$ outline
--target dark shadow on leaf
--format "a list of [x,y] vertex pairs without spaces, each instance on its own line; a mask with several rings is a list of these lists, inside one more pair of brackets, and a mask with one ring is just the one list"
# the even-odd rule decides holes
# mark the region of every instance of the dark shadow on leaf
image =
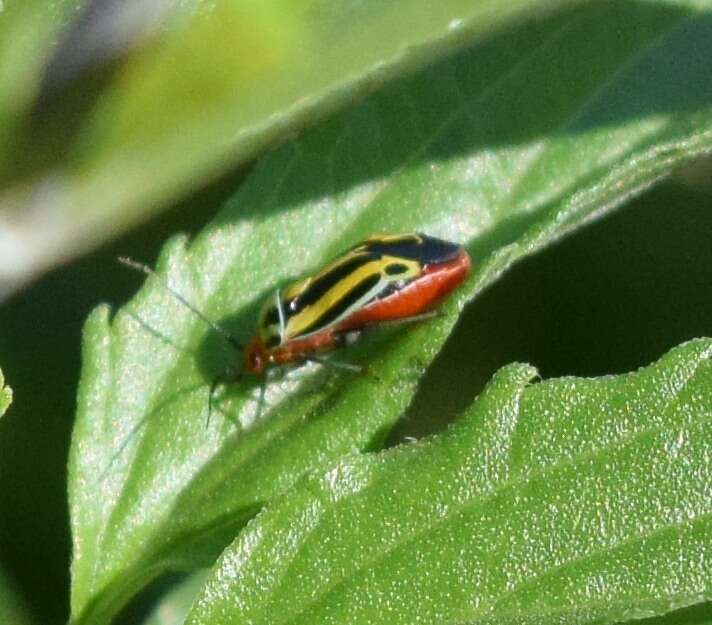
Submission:
[[[486,148],[526,144],[546,136],[586,133],[596,128],[619,125],[646,117],[704,110],[712,105],[712,65],[708,61],[708,51],[712,43],[712,12],[694,12],[670,5],[617,1],[581,6],[540,20],[524,22],[414,74],[395,80],[349,109],[343,110],[268,156],[263,165],[266,174],[257,173],[250,182],[258,188],[272,182],[296,154],[324,153],[324,147],[341,143],[349,148],[334,152],[333,174],[327,174],[317,162],[307,158],[302,171],[294,171],[272,201],[262,204],[233,201],[216,217],[215,226],[246,220],[257,220],[322,197],[332,197],[370,180],[385,180],[425,162],[447,161]],[[599,23],[620,24],[622,41],[630,40],[630,56],[621,68],[619,59],[607,59],[604,38],[599,51],[603,62],[594,65],[556,44],[558,37],[572,29],[581,32],[581,42],[603,34],[603,29],[590,26]],[[646,24],[636,31],[624,30],[632,23]],[[567,93],[554,98],[563,83]],[[650,53],[639,61],[641,47]],[[666,28],[679,22],[679,26],[670,33]],[[530,75],[544,67],[547,74]],[[665,45],[655,38],[663,32]],[[607,84],[615,76],[614,87]]]
[[186,579],[187,575],[180,573],[164,573],[152,582],[145,588],[124,607],[115,619],[115,625],[134,625],[138,623],[144,623],[153,611],[155,607],[166,594],[167,592]]
[[632,621],[633,625],[708,625],[712,620],[712,602],[707,602],[685,608],[676,610],[665,615],[661,616]]
[[[512,362],[529,362],[535,364],[545,379],[564,376],[597,376],[626,373],[648,364],[673,347],[696,337],[712,336],[712,325],[707,286],[712,280],[712,252],[708,234],[712,229],[712,205],[709,196],[668,182],[604,219],[593,223],[513,267],[502,279],[490,286],[465,309],[458,323],[424,378],[405,415],[388,439],[394,445],[409,436],[419,437],[441,430],[467,407],[500,367]],[[497,246],[496,235],[489,243]]]

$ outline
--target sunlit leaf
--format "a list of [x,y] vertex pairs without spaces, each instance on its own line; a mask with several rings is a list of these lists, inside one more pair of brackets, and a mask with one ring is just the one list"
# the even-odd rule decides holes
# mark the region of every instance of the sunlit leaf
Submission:
[[234,355],[154,279],[112,319],[108,307],[95,310],[85,327],[84,364],[70,468],[70,500],[74,546],[72,604],[74,622],[102,623],[151,578],[163,571],[208,566],[246,521],[271,499],[289,490],[300,476],[349,452],[376,447],[409,403],[419,379],[449,333],[458,311],[513,263],[616,206],[675,167],[712,147],[712,66],[700,52],[712,43],[712,22],[693,11],[669,5],[619,3],[593,6],[510,31],[486,44],[401,81],[267,155],[215,222],[190,244],[180,238],[167,247],[159,265],[160,274],[177,290],[244,341],[250,336],[259,304],[281,283],[321,266],[333,255],[373,232],[420,230],[466,243],[475,263],[472,277],[444,308],[444,317],[421,326],[376,334],[342,358],[367,363],[379,378],[301,370],[269,385],[266,410],[257,409],[258,384],[245,380],[220,394],[221,417],[205,427],[208,387]]
[[9,2],[0,26],[0,298],[46,267],[75,255],[141,221],[188,190],[254,156],[267,145],[362,96],[390,78],[415,70],[466,44],[575,0],[515,0],[505,3],[494,0],[407,0],[343,2],[276,0],[155,0],[116,2],[69,0],[48,2]]
[[385,452],[345,459],[324,473],[306,480],[257,517],[220,559],[188,619],[189,625],[347,623],[358,625],[430,623],[455,624],[613,623],[630,618],[659,614],[712,597],[712,403],[712,340],[701,340],[681,346],[650,367],[633,374],[595,379],[562,378],[529,386],[537,372],[527,365],[512,365],[500,371],[463,417],[443,434]]
[[4,378],[1,369],[0,372],[0,417],[2,416],[9,406],[12,400],[12,391],[10,387],[6,386],[4,382]]

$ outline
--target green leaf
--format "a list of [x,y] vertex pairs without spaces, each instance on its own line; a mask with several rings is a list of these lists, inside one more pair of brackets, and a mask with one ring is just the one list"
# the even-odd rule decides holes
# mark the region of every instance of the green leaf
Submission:
[[222,556],[188,618],[189,625],[240,623],[342,623],[363,624],[460,623],[614,623],[622,619],[659,614],[712,597],[712,498],[709,493],[712,482],[712,340],[699,340],[679,347],[651,366],[633,374],[595,379],[560,378],[529,386],[537,372],[527,365],[512,365],[501,370],[461,419],[441,435],[380,453],[343,460],[324,473],[308,478],[257,517]]
[[[0,52],[7,48],[7,64],[0,53],[0,139],[0,180],[6,188],[0,195],[0,273],[7,292],[37,272],[89,248],[147,217],[186,191],[252,157],[274,141],[357,98],[392,77],[402,75],[507,26],[575,0],[516,0],[504,4],[495,0],[443,0],[434,4],[426,0],[365,0],[360,2],[193,0],[181,2],[115,3],[88,2],[92,9],[81,13],[76,9],[87,2],[72,0],[51,3],[9,2],[6,27],[0,26]],[[81,68],[83,72],[53,97],[46,96],[47,85],[75,75]],[[79,18],[59,36],[55,32],[70,8]],[[33,98],[39,93],[44,103],[38,116]],[[43,79],[46,59],[53,74]],[[47,48],[56,42],[60,45],[49,54]]]
[[444,306],[444,318],[416,327],[375,334],[343,359],[368,363],[381,379],[302,369],[268,386],[267,409],[258,414],[258,384],[247,380],[227,390],[220,398],[221,417],[205,427],[208,388],[234,355],[153,279],[112,321],[107,308],[96,309],[85,326],[83,370],[70,464],[70,499],[73,538],[72,609],[74,623],[102,623],[151,578],[165,570],[208,566],[244,523],[269,500],[289,490],[300,476],[355,450],[375,448],[407,406],[424,371],[448,335],[459,310],[516,261],[609,210],[671,170],[712,147],[712,67],[703,51],[712,44],[712,22],[703,14],[671,5],[616,3],[592,6],[522,27],[397,83],[263,158],[245,184],[213,224],[190,244],[179,238],[167,247],[157,268],[176,290],[244,340],[249,339],[259,304],[280,284],[319,267],[336,253],[373,232],[420,230],[467,243],[475,265],[470,281]]
[[40,81],[44,64],[58,33],[72,16],[81,1],[75,0],[58,0],[48,3],[37,0],[25,0],[21,3],[11,0],[0,5],[0,175],[0,180],[4,180],[12,148],[22,131],[21,126],[23,117],[32,104]]
[[661,616],[640,620],[631,621],[628,625],[712,625],[712,601],[674,611]]
[[11,625],[33,625],[35,621],[31,614],[25,601],[20,595],[15,587],[15,585],[6,573],[1,565],[0,567],[0,623]]
[[2,416],[10,405],[12,401],[12,389],[5,385],[4,379],[1,369],[0,372],[0,417]]
[[147,618],[142,621],[142,625],[183,625],[186,617],[195,597],[205,582],[207,575],[207,571],[201,571],[187,577],[170,590],[158,603]]

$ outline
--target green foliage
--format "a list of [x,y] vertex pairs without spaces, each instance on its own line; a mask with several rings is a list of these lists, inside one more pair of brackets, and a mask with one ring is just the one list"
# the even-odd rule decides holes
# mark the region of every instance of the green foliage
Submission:
[[712,459],[708,453],[712,426],[709,398],[712,394],[712,340],[701,340],[678,347],[655,364],[633,374],[595,379],[561,378],[530,385],[538,373],[527,364],[503,368],[461,418],[443,434],[377,454],[345,458],[326,471],[303,480],[282,501],[269,505],[224,553],[189,614],[188,625],[223,623],[457,623],[612,623],[667,611],[712,597],[709,537],[712,531]]
[[[486,380],[506,362],[533,362],[544,377],[629,371],[693,336],[710,335],[709,195],[670,183],[611,221],[580,228],[712,147],[712,6],[708,0],[627,0],[584,4],[570,0],[484,0],[319,2],[314,0],[101,2],[84,0],[0,0],[0,328],[0,359],[16,393],[12,411],[0,420],[0,623],[65,623],[69,610],[67,485],[72,525],[72,622],[105,625],[152,579],[176,568],[192,573],[149,610],[145,603],[175,577],[167,576],[120,615],[120,623],[180,623],[203,580],[195,569],[213,566],[227,545],[253,543],[234,573],[219,564],[193,613],[194,623],[216,613],[230,622],[307,619],[364,609],[388,598],[394,621],[547,622],[603,622],[656,613],[649,625],[710,625],[712,603],[667,611],[708,598],[709,560],[709,528],[705,521],[710,451],[703,407],[711,405],[707,342],[688,343],[646,371],[613,379],[530,382],[533,368],[515,365],[503,369],[474,403]],[[307,366],[269,384],[265,409],[258,410],[259,384],[248,379],[221,389],[212,423],[205,427],[208,387],[237,356],[151,279],[134,300],[111,314],[106,306],[94,311],[85,326],[82,375],[68,479],[65,467],[79,368],[79,325],[98,301],[123,302],[138,278],[108,260],[121,253],[149,261],[168,232],[199,229],[228,196],[224,211],[192,241],[174,238],[157,263],[161,277],[245,341],[254,327],[257,307],[274,288],[318,266],[366,234],[417,229],[465,243],[474,259],[473,276],[444,306],[444,317],[416,327],[377,331],[337,358],[369,365],[379,377],[345,375]],[[147,238],[145,229],[5,300],[31,277],[146,218],[179,197],[181,202]],[[465,417],[441,436],[381,454],[384,439],[438,429],[466,406]],[[366,563],[356,546],[372,550],[405,536],[410,542]],[[301,506],[319,506],[313,518],[293,517]],[[222,603],[227,593],[245,606],[245,614]],[[234,167],[261,155],[250,175]],[[0,416],[11,396],[0,380]],[[511,265],[539,250],[547,251],[516,268]],[[682,372],[700,364],[685,387]],[[674,395],[667,413],[653,407]],[[299,533],[313,520],[314,536]]]
[[204,584],[207,577],[207,571],[202,570],[182,580],[162,596],[150,614],[142,621],[142,625],[183,625],[188,612],[196,595]]
[[418,229],[466,243],[475,261],[473,276],[446,306],[444,319],[373,338],[348,358],[369,363],[380,379],[303,370],[269,386],[267,411],[257,411],[257,384],[245,381],[220,395],[220,415],[205,429],[208,387],[233,355],[153,280],[111,320],[107,308],[96,309],[85,326],[83,371],[70,465],[70,502],[73,534],[72,609],[74,623],[106,623],[127,599],[161,571],[208,566],[247,520],[268,501],[287,491],[307,472],[325,467],[346,453],[377,447],[413,397],[419,378],[448,335],[460,309],[515,262],[610,209],[682,163],[712,148],[712,68],[699,50],[712,40],[710,20],[683,3],[619,3],[590,6],[506,31],[486,43],[394,83],[356,107],[334,117],[265,157],[218,218],[190,245],[180,238],[167,247],[158,266],[164,279],[207,313],[246,340],[259,303],[276,286],[322,264],[332,255],[369,233]]
[[[0,565],[0,623],[10,623],[14,625],[21,625],[28,624],[32,622],[27,609],[23,601],[16,591],[13,584]],[[9,387],[5,385],[4,378],[0,369],[0,418],[10,405],[12,400],[12,391]]]
[[5,385],[4,379],[1,369],[0,371],[0,417],[2,416],[10,405],[12,400],[12,392],[11,388]]
[[[275,0],[193,0],[186,2],[117,3],[112,9],[81,14],[82,0],[10,1],[0,20],[0,180],[5,188],[0,194],[0,218],[16,224],[4,234],[19,236],[24,254],[0,255],[0,274],[9,290],[40,270],[108,238],[147,217],[185,190],[254,156],[271,143],[372,90],[387,79],[410,71],[526,16],[552,10],[573,0],[516,0],[503,4],[495,0],[442,0],[435,4],[426,0],[338,2]],[[35,99],[40,94],[43,105],[38,110]],[[40,235],[45,245],[31,245]],[[48,58],[52,72],[45,77]]]
[[27,607],[15,587],[2,568],[0,568],[0,622],[4,624],[13,625],[32,625],[34,622]]

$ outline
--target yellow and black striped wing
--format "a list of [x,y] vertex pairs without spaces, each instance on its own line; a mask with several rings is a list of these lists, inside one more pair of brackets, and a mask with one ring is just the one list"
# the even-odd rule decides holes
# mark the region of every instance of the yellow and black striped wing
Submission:
[[393,294],[405,285],[420,276],[427,265],[448,261],[459,253],[460,247],[455,244],[425,235],[414,234],[372,236],[333,261],[317,273],[289,285],[265,305],[259,323],[259,332],[267,348],[292,340],[308,336],[336,324],[372,301]]

